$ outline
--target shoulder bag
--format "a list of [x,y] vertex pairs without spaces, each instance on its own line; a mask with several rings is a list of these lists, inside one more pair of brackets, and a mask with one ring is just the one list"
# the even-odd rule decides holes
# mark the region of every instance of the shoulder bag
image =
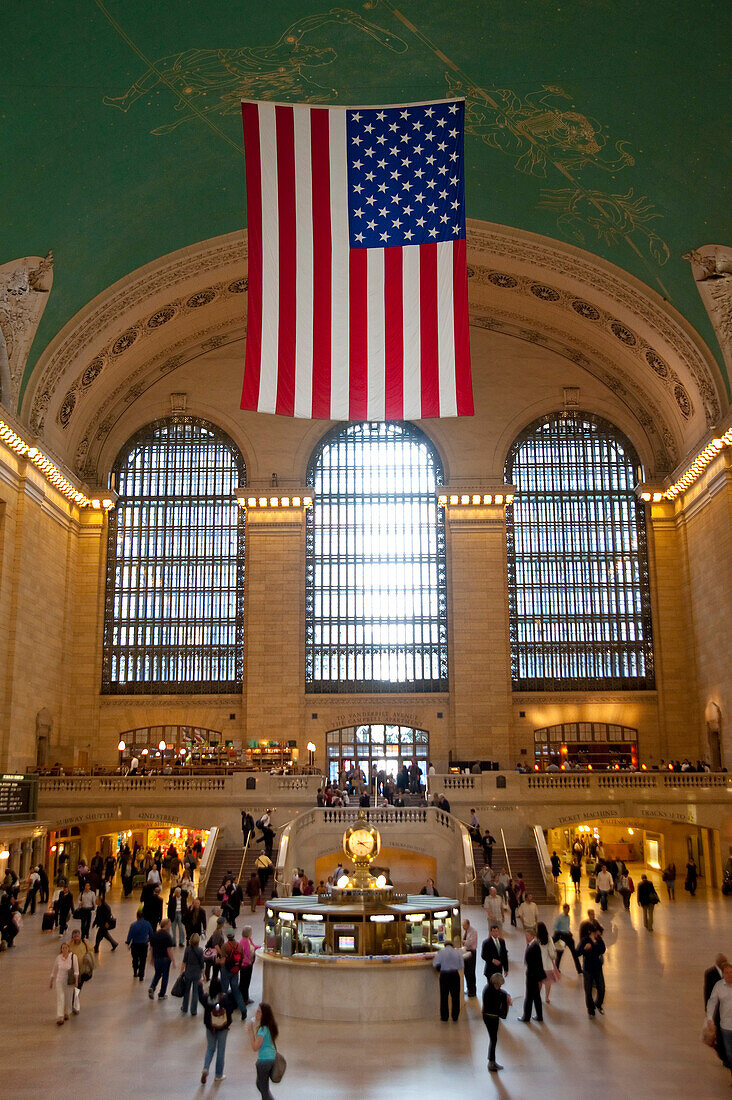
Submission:
[[277,1051],[270,1075],[271,1079],[274,1083],[279,1083],[282,1079],[286,1070],[286,1061],[283,1055],[278,1051]]

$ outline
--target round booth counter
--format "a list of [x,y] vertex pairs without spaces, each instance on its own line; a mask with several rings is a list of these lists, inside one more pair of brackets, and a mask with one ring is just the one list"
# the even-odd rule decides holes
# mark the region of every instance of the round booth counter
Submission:
[[432,964],[433,955],[383,956],[371,958],[322,956],[285,958],[264,952],[261,956],[263,964],[263,1000],[272,1005],[274,1014],[312,1020],[340,1020],[350,1022],[384,1022],[418,1020],[436,1016],[439,997],[437,976]]
[[432,961],[436,952],[460,933],[460,905],[454,898],[399,895],[389,888],[385,890],[338,889],[331,895],[279,899],[268,902],[265,917],[265,948],[261,956],[263,964],[263,999],[271,1004],[276,1014],[311,1020],[388,1021],[424,1019],[434,1015],[438,988]]

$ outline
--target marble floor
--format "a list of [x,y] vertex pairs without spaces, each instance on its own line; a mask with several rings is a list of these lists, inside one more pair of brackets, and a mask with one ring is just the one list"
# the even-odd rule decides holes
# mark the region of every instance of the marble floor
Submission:
[[[399,1025],[350,1025],[339,1021],[336,1003],[328,1026],[281,1017],[280,1048],[289,1062],[284,1082],[271,1088],[277,1100],[349,1098],[368,1100],[495,1096],[515,1100],[536,1096],[569,1100],[595,1096],[711,1098],[730,1094],[729,1074],[699,1039],[703,1022],[702,975],[719,950],[732,956],[732,899],[700,890],[693,900],[679,886],[677,902],[668,903],[660,882],[655,932],[648,935],[634,902],[629,915],[614,898],[605,921],[607,998],[605,1017],[587,1018],[580,980],[567,964],[542,1025],[517,1023],[523,987],[523,936],[507,926],[506,935],[511,966],[506,988],[517,1001],[499,1035],[498,1058],[505,1068],[499,1075],[486,1072],[487,1036],[476,999],[468,1003],[456,1024],[438,1021],[436,987],[434,1017],[424,1022]],[[205,1040],[202,1020],[181,1016],[179,1000],[149,1001],[144,986],[132,979],[130,959],[123,945],[113,954],[105,943],[94,979],[82,991],[82,1013],[60,1028],[55,1025],[55,995],[47,986],[59,936],[40,933],[39,914],[27,920],[13,950],[0,956],[3,991],[2,1034],[4,1094],[16,1098],[72,1098],[87,1090],[96,1100],[138,1098],[258,1097],[254,1083],[254,1059],[243,1023],[235,1022],[228,1040],[225,1082],[199,1084]],[[119,938],[123,941],[135,908],[134,899],[122,903],[114,893]],[[488,927],[481,909],[465,909],[483,937]],[[262,994],[259,964],[251,988],[255,1000]],[[253,920],[256,942],[261,942],[262,910]],[[555,910],[547,905],[541,914],[551,928]],[[573,926],[576,933],[581,906],[573,903]]]

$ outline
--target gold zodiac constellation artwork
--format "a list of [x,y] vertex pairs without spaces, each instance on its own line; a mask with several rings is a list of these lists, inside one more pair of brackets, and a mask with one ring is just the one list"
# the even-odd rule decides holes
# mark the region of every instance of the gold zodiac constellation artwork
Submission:
[[404,40],[348,9],[333,8],[327,12],[304,18],[294,23],[270,46],[217,49],[193,49],[159,58],[120,96],[105,96],[103,102],[126,113],[139,99],[162,87],[167,87],[176,98],[174,109],[181,116],[150,131],[157,135],[168,134],[182,124],[204,116],[223,116],[240,111],[241,99],[263,99],[284,98],[300,102],[309,102],[338,99],[338,90],[315,79],[311,71],[324,69],[338,59],[338,53],[331,47],[306,44],[303,39],[328,23],[336,23],[356,28],[393,53],[403,53],[408,49]]

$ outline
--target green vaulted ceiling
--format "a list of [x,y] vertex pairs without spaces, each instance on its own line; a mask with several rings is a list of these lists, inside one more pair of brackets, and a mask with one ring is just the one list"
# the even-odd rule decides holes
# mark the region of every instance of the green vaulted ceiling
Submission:
[[671,301],[719,354],[683,252],[700,244],[729,243],[729,66],[731,4],[713,0],[461,0],[375,0],[337,8],[316,0],[207,0],[59,0],[6,7],[1,18],[3,62],[0,71],[3,198],[0,222],[0,262],[54,250],[54,285],[28,365],[28,371],[55,333],[96,294],[134,268],[181,247],[246,225],[240,97],[350,104],[376,104],[464,95],[467,99],[466,159],[468,215],[575,243],[628,270]]

